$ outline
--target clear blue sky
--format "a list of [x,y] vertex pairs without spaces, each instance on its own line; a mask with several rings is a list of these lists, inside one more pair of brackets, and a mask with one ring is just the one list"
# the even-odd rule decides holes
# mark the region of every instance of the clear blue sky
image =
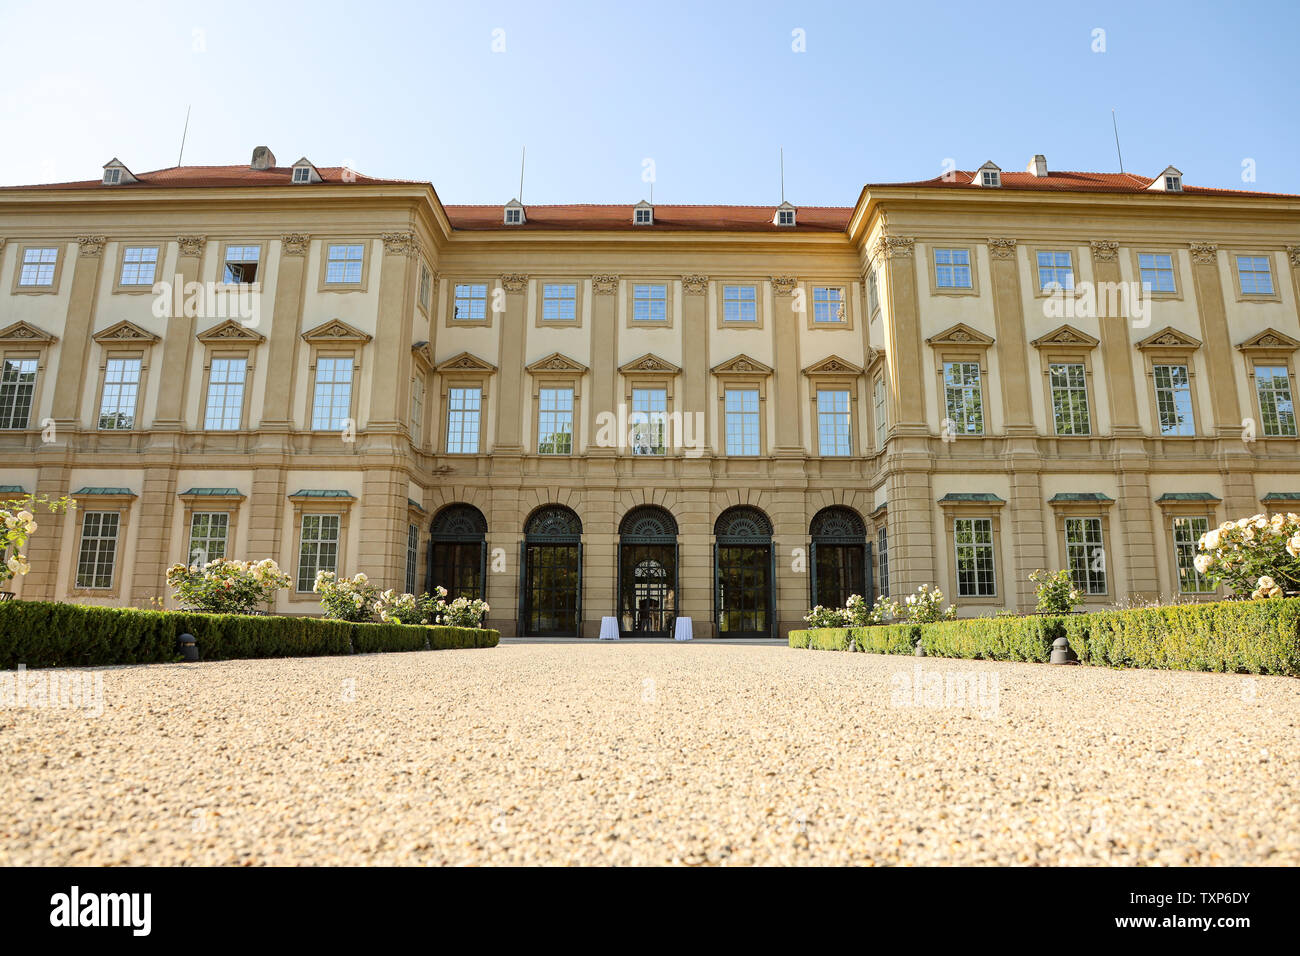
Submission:
[[[967,170],[990,158],[1006,169],[1022,170],[1032,153],[1043,152],[1054,169],[1116,170],[1110,109],[1117,108],[1126,170],[1153,176],[1172,162],[1191,184],[1300,193],[1300,3],[1214,3],[793,3],[397,3],[373,2],[7,3],[0,38],[0,184],[93,178],[112,155],[138,171],[175,165],[187,105],[193,110],[185,153],[186,164],[246,163],[254,145],[268,144],[286,166],[303,155],[320,165],[349,164],[370,175],[431,180],[445,202],[503,202],[517,193],[521,145],[528,145],[525,202],[634,202],[648,191],[641,178],[644,158],[655,160],[657,202],[769,204],[778,194],[778,148],[784,145],[787,198],[802,205],[852,205],[863,183],[937,176],[948,157]],[[1242,183],[1244,159],[1255,160],[1257,181]],[[791,50],[795,29],[806,32],[806,53]],[[1093,52],[1096,28],[1105,30],[1105,52]],[[496,29],[504,31],[505,52],[492,51]]]

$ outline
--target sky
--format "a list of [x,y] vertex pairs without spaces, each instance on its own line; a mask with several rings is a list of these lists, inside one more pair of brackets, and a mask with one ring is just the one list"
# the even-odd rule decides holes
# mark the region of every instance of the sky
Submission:
[[782,148],[786,197],[797,205],[852,205],[865,183],[922,179],[992,160],[1006,170],[1022,170],[1035,152],[1060,170],[1118,171],[1111,110],[1117,111],[1124,169],[1152,177],[1172,163],[1191,185],[1300,193],[1299,3],[1010,3],[649,2],[397,3],[382,2],[32,3],[0,0],[0,185],[98,178],[112,156],[137,173],[176,165],[188,109],[185,165],[244,164],[256,145],[269,145],[283,166],[305,156],[319,166],[348,165],[367,175],[431,181],[445,203],[502,203],[519,194],[521,149],[527,148],[524,203],[632,203],[651,195],[660,203],[770,204],[780,200]]

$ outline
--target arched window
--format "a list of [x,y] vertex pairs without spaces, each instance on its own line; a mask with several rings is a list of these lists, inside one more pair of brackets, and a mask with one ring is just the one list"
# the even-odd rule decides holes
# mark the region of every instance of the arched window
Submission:
[[677,576],[677,524],[670,513],[658,506],[643,506],[630,510],[620,523],[618,592],[620,628],[625,635],[666,637],[670,635],[676,614]]
[[870,551],[867,543],[865,522],[858,513],[844,506],[832,506],[820,510],[811,521],[810,580],[811,604],[827,607],[844,607],[850,594],[859,594],[870,604],[873,600],[870,582]]
[[720,637],[775,637],[775,554],[771,539],[773,525],[762,511],[748,506],[738,506],[725,510],[715,522],[714,568],[715,572],[715,624]]
[[521,545],[520,632],[527,635],[579,636],[581,625],[582,524],[576,513],[564,506],[552,505],[540,508],[531,515],[525,524],[525,536]]
[[431,528],[427,589],[431,594],[438,585],[448,590],[448,601],[461,597],[472,599],[485,599],[486,571],[486,541],[487,523],[482,513],[474,506],[462,503],[449,505],[440,510],[434,517]]

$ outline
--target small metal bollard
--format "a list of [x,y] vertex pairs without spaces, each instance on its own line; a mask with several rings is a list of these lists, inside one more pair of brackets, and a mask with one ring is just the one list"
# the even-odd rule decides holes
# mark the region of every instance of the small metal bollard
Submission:
[[1062,636],[1054,640],[1049,663],[1054,664],[1078,664],[1077,655],[1071,647],[1066,637]]
[[922,641],[918,640],[915,646],[914,656],[919,657],[925,657],[926,653]]
[[187,633],[182,633],[178,638],[178,651],[186,662],[198,662],[200,658],[195,637],[191,634]]

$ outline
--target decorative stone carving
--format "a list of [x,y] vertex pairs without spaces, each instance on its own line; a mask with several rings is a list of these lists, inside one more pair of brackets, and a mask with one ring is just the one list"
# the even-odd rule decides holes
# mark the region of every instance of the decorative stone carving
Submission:
[[706,293],[709,279],[704,275],[682,275],[683,293],[691,295],[702,295]]
[[303,257],[307,255],[311,237],[307,234],[283,234],[281,238],[282,246],[282,253],[287,256]]
[[212,328],[197,334],[196,338],[202,342],[219,342],[240,341],[252,343],[259,343],[265,341],[265,336],[233,319],[229,319],[224,322]]
[[526,370],[532,373],[572,373],[581,374],[586,372],[587,368],[579,362],[559,352],[555,352],[526,366]]
[[79,245],[79,256],[87,258],[100,258],[107,240],[105,236],[78,236],[77,241]]
[[1118,258],[1118,251],[1119,245],[1118,241],[1108,240],[1095,240],[1090,243],[1093,258],[1095,262],[1115,262]]
[[803,369],[803,373],[808,376],[827,375],[857,375],[862,373],[862,368],[837,355],[832,355]]
[[[1288,245],[1285,247],[1291,265],[1300,268],[1300,245]],[[4,240],[0,237],[0,250],[3,249]]]
[[602,274],[604,275],[594,275],[592,279],[594,294],[603,295],[611,295],[616,293],[618,289],[620,278],[618,275]]
[[938,346],[953,345],[986,348],[994,344],[993,338],[963,323],[959,323],[926,339],[926,344],[933,347]]
[[159,341],[160,337],[128,321],[123,320],[92,336],[95,341],[102,343],[110,343],[133,342],[145,344]]
[[403,233],[390,233],[380,234],[384,244],[385,255],[405,256],[412,258],[418,258],[421,253],[421,247],[418,239],[414,233],[407,232]]
[[507,293],[516,294],[526,292],[528,281],[528,276],[523,274],[504,274],[500,276],[500,282],[502,287]]
[[1095,348],[1100,344],[1098,339],[1078,329],[1067,324],[1061,326],[1045,335],[1033,340],[1030,344],[1037,348],[1061,346],[1090,349]]
[[988,238],[987,243],[991,259],[1006,260],[1015,258],[1017,242],[1015,238]]
[[625,375],[646,375],[650,374],[671,375],[679,374],[681,369],[672,363],[652,353],[648,353],[619,367],[619,372]]
[[452,371],[491,372],[496,371],[496,366],[468,352],[462,352],[438,365],[436,370],[440,372]]
[[874,255],[889,258],[912,258],[914,249],[914,238],[889,235],[882,235],[877,242]]
[[1194,350],[1200,348],[1202,343],[1194,337],[1168,326],[1135,344],[1138,350],[1153,349],[1168,350]]
[[771,280],[774,296],[791,296],[798,283],[797,278],[788,276],[772,276]]
[[712,373],[716,375],[770,375],[773,371],[771,367],[742,353],[712,368]]
[[22,320],[0,330],[0,344],[52,343],[58,338]]
[[206,242],[206,236],[177,236],[178,250],[178,256],[182,258],[189,257],[194,258],[198,258],[202,256]]
[[1266,329],[1236,346],[1238,350],[1248,353],[1254,351],[1285,351],[1289,352],[1300,349],[1300,341],[1293,338],[1273,328]]
[[362,343],[369,342],[373,336],[358,329],[339,319],[331,319],[314,328],[303,333],[302,337],[304,341],[313,342],[351,342]]
[[1217,263],[1217,254],[1218,248],[1217,244],[1206,242],[1194,242],[1190,244],[1191,256],[1194,263],[1203,264],[1213,264]]

